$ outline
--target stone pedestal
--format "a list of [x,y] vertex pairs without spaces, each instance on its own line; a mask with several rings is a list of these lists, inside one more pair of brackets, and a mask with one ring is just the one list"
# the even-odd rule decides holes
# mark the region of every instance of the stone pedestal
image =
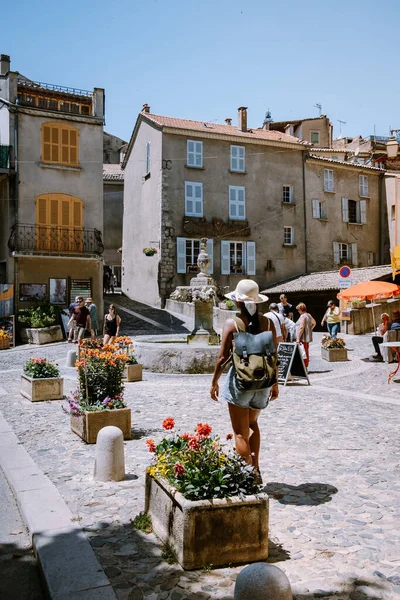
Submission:
[[220,338],[213,328],[213,309],[214,305],[212,301],[209,302],[200,300],[196,300],[194,303],[195,313],[195,323],[194,328],[191,334],[187,336],[187,343],[192,343],[208,345],[218,345],[220,342]]
[[234,595],[234,600],[292,600],[292,595],[290,583],[285,573],[280,569],[274,565],[265,563],[255,563],[244,568],[237,577]]

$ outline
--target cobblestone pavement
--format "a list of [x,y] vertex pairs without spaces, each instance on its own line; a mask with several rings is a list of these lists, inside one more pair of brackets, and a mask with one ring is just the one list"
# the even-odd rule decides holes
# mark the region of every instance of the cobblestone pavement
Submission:
[[[316,598],[361,600],[365,598],[395,599],[400,592],[399,522],[400,512],[398,439],[400,394],[400,378],[388,386],[387,377],[395,365],[362,362],[362,358],[373,353],[369,336],[345,336],[351,349],[348,363],[328,363],[319,358],[319,333],[311,346],[310,387],[303,382],[281,387],[280,397],[261,416],[261,468],[270,500],[270,561],[287,572],[296,600]],[[63,343],[41,348],[24,347],[0,352],[0,410],[32,457],[57,487],[86,533],[120,600],[162,599],[181,600],[232,599],[235,580],[242,566],[186,572],[177,565],[169,565],[163,560],[161,547],[153,534],[147,535],[133,530],[130,520],[144,508],[144,474],[151,457],[145,448],[145,438],[152,436],[156,441],[164,435],[160,424],[166,416],[174,417],[180,430],[192,430],[198,422],[208,422],[222,438],[231,431],[226,406],[209,400],[210,375],[168,375],[144,373],[144,382],[126,384],[126,399],[132,410],[133,440],[125,442],[127,480],[117,483],[100,483],[92,481],[95,448],[84,444],[69,428],[69,417],[63,412],[59,401],[32,404],[19,394],[19,378],[23,364],[29,356],[45,356],[59,360],[69,390],[75,389],[76,381],[74,369],[64,368],[66,352],[72,347]]]

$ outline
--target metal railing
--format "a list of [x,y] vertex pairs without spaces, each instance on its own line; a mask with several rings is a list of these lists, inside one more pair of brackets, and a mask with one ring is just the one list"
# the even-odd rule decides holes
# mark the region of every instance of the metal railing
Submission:
[[94,254],[101,255],[104,250],[101,233],[98,229],[94,229],[25,224],[16,223],[11,229],[11,233],[8,242],[8,246],[11,251],[26,251],[41,254]]
[[2,145],[0,145],[0,168],[3,169],[9,169],[10,167],[10,146]]
[[26,87],[32,89],[45,89],[50,90],[56,92],[61,92],[73,95],[77,95],[81,96],[90,97],[93,95],[93,92],[86,90],[82,90],[77,88],[73,88],[40,82],[33,81],[20,78],[18,78],[18,86]]

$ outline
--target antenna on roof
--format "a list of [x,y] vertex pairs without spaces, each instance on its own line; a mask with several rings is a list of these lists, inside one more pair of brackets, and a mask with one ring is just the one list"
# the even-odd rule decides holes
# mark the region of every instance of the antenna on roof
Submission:
[[322,107],[321,103],[315,103],[317,104],[313,106],[318,109],[319,109],[319,116],[321,116],[322,112]]
[[340,130],[339,131],[339,138],[343,137],[342,136],[342,125],[344,125],[348,123],[342,120],[338,119],[336,120],[339,122],[340,126],[339,125]]

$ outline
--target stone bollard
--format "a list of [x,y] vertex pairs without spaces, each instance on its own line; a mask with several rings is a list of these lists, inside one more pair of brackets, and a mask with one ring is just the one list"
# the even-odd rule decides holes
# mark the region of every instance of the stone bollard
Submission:
[[98,434],[96,443],[95,462],[93,478],[98,481],[122,481],[125,477],[124,451],[123,440],[123,433],[118,427],[112,426],[106,426],[101,429]]
[[67,354],[66,363],[66,367],[75,367],[75,366],[77,359],[77,355],[75,350],[69,350]]
[[234,594],[234,600],[292,600],[292,595],[290,583],[285,573],[280,569],[272,564],[264,563],[254,563],[244,568],[237,577]]

